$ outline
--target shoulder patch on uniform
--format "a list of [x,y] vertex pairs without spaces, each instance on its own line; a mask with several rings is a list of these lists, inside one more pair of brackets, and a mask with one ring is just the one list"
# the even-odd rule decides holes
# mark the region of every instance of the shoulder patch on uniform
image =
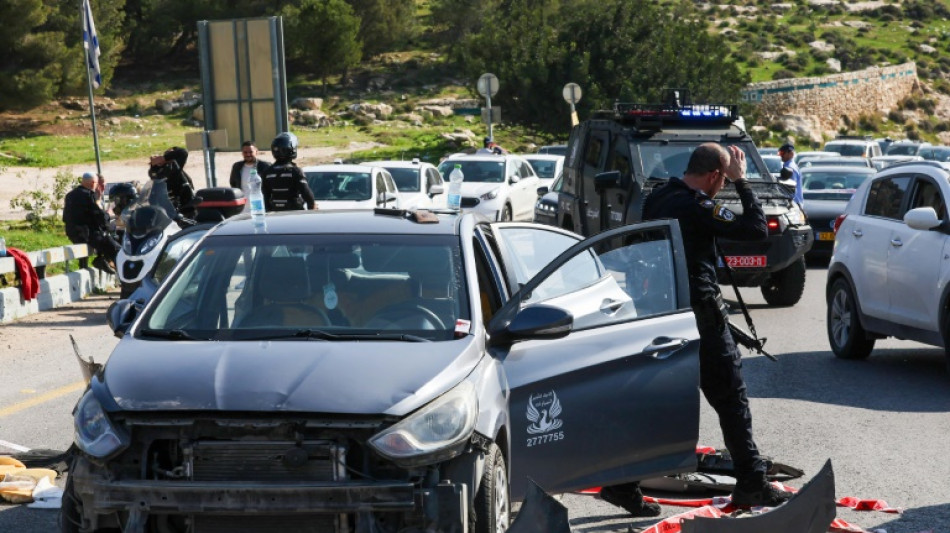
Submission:
[[726,222],[733,222],[735,219],[735,214],[731,211],[721,205],[716,205],[713,213],[713,217],[718,220]]
[[715,205],[715,201],[714,203],[711,199],[707,199],[700,202],[700,205],[705,208],[713,208]]

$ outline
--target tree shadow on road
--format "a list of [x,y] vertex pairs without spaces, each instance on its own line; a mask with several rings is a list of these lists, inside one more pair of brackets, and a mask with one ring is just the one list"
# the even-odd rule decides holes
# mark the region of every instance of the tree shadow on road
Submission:
[[787,353],[778,354],[777,363],[760,356],[743,358],[743,374],[749,384],[750,396],[766,398],[784,398],[886,411],[927,412],[950,412],[950,378],[946,366],[946,356],[942,348],[889,348],[875,349],[866,361],[837,359],[830,351]]

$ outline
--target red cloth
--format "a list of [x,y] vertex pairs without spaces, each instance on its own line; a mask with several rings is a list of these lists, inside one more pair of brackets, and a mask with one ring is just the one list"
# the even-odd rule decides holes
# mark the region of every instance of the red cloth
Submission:
[[34,299],[40,292],[40,285],[39,278],[34,267],[25,253],[19,249],[7,247],[7,255],[12,256],[15,262],[16,271],[18,276],[21,281],[21,292],[22,298],[26,301]]

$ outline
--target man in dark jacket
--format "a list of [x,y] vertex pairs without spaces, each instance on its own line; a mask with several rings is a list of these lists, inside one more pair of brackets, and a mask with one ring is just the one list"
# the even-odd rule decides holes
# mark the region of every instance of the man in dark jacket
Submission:
[[[258,175],[262,180],[270,166],[270,164],[259,159],[259,151],[253,141],[245,141],[242,145],[242,160],[234,163],[231,170],[229,182],[230,187],[242,190],[245,198],[250,198],[249,189],[247,184],[251,169],[256,169]],[[247,203],[244,208],[244,212],[248,212],[251,204]]]
[[64,197],[63,219],[67,236],[72,243],[86,243],[97,255],[92,264],[99,269],[114,274],[114,270],[110,263],[114,263],[120,247],[118,243],[108,232],[109,216],[101,209],[96,199],[96,176],[90,173],[85,173],[82,178],[81,184],[77,186]]
[[[741,355],[730,332],[716,272],[717,262],[716,238],[738,240],[763,240],[768,234],[765,214],[754,193],[745,180],[745,153],[739,148],[731,145],[728,151],[714,142],[698,146],[691,156],[682,179],[670,178],[667,184],[654,190],[644,203],[643,220],[673,218],[679,221],[682,234],[689,277],[690,297],[700,335],[700,387],[710,404],[717,412],[725,443],[734,461],[736,485],[732,495],[732,502],[739,507],[763,506],[774,507],[786,501],[791,495],[771,487],[766,476],[770,463],[761,456],[752,435],[752,419],[744,381],[741,372]],[[742,205],[742,214],[737,214],[713,199],[728,182],[734,185]]]
[[170,199],[176,210],[184,216],[192,219],[196,211],[195,207],[190,205],[195,196],[193,182],[184,169],[188,156],[187,149],[179,147],[171,147],[162,155],[151,156],[150,160],[149,177],[154,180],[165,178]]

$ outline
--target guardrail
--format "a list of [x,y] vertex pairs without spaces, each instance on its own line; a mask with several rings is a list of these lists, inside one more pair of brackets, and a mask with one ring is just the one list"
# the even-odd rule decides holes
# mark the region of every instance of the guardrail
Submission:
[[[25,252],[40,279],[40,292],[36,299],[28,301],[22,299],[19,287],[7,287],[0,289],[0,323],[5,323],[30,314],[69,304],[79,300],[96,290],[114,286],[116,280],[113,276],[87,266],[89,255],[87,244],[70,245],[29,252]],[[13,257],[0,257],[0,275],[16,272],[15,263]],[[65,273],[47,277],[46,267],[61,263],[65,264]],[[69,270],[70,260],[80,260],[79,269],[74,271]]]

